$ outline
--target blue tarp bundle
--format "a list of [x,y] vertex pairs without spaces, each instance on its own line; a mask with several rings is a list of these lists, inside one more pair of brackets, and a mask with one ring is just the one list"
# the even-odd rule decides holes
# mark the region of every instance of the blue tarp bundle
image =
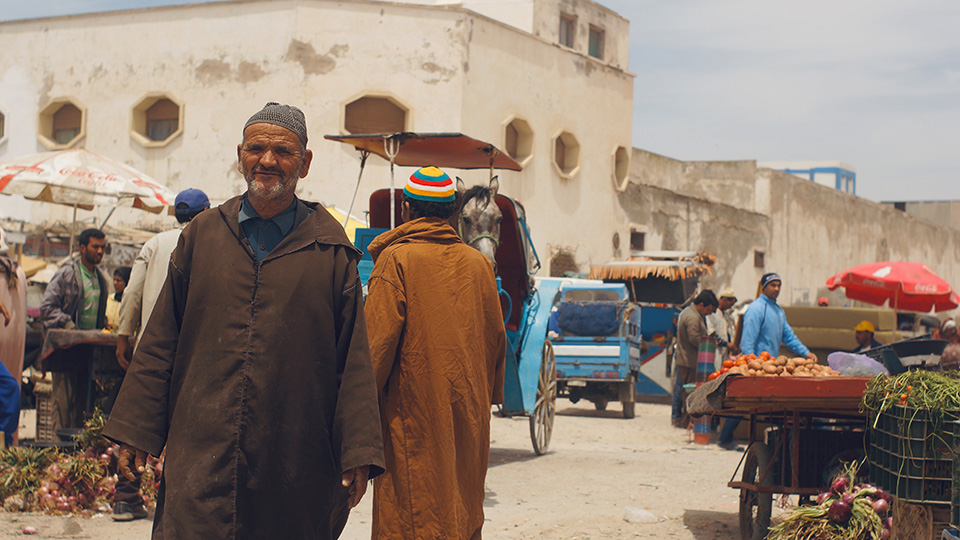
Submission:
[[620,326],[620,318],[626,304],[622,302],[562,302],[559,306],[559,326],[564,333],[582,336],[607,336],[617,333]]

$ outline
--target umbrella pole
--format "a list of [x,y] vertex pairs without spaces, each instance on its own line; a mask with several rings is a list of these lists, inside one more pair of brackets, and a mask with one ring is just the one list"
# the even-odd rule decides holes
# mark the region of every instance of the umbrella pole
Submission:
[[68,249],[68,253],[72,253],[74,243],[75,235],[75,231],[77,216],[77,203],[74,203],[73,208],[73,217],[70,232],[70,239]]
[[110,218],[117,208],[115,205],[109,212],[107,216],[103,220],[100,225],[99,229],[102,230],[105,226],[107,222]]
[[394,229],[396,225],[395,208],[395,177],[394,173],[395,163],[395,159],[399,150],[399,140],[388,137],[384,137],[384,147],[385,153],[389,159],[390,163],[390,192],[389,196],[390,220],[390,229]]
[[364,171],[365,163],[370,153],[368,150],[360,150],[361,161],[360,164],[360,169],[357,182],[353,196],[346,215],[342,226],[346,229],[347,224],[352,214],[352,209],[354,205],[356,197],[358,193],[359,187],[362,177]]

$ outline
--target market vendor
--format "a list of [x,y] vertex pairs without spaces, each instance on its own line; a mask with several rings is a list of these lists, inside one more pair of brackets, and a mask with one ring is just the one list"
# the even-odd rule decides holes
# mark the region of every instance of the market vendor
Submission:
[[672,400],[672,426],[686,428],[688,418],[685,408],[683,385],[695,382],[697,369],[698,352],[701,340],[707,336],[707,328],[705,318],[715,312],[719,304],[715,294],[708,289],[701,292],[680,314],[677,330],[677,342],[676,361]]
[[852,350],[853,353],[861,353],[867,350],[882,346],[883,344],[874,339],[875,329],[871,321],[863,320],[854,328],[856,342],[857,340],[858,347]]
[[[78,243],[79,257],[72,259],[59,268],[48,285],[42,297],[40,308],[40,316],[45,329],[75,329],[84,330],[101,329],[106,326],[106,308],[109,291],[107,278],[100,266],[106,247],[106,236],[100,229],[90,228],[80,232]],[[84,406],[88,400],[88,385],[89,368],[86,363],[78,363],[77,369],[63,372],[53,372],[54,429],[83,427]]]
[[934,339],[939,339],[947,341],[951,343],[960,343],[960,337],[955,320],[952,318],[947,318],[941,325],[938,332],[934,335]]
[[[743,317],[743,329],[740,344],[741,354],[759,356],[762,352],[766,352],[774,357],[778,355],[782,343],[797,354],[816,361],[817,357],[799,340],[788,323],[783,309],[778,305],[777,300],[781,290],[782,281],[779,275],[771,272],[763,275],[759,284],[758,297],[749,306]],[[736,447],[733,436],[740,419],[725,420],[718,443],[723,448],[732,450]]]

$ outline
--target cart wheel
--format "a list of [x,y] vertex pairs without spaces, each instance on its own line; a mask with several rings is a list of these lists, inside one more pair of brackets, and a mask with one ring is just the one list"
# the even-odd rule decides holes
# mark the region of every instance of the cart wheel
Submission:
[[606,399],[599,399],[593,402],[596,410],[601,411],[605,411],[608,405],[608,400]]
[[[747,489],[741,489],[739,510],[740,528],[742,540],[763,540],[767,535],[770,524],[772,501],[772,493],[761,493]],[[757,486],[761,485],[760,481],[770,462],[771,456],[769,447],[761,442],[753,442],[747,450],[743,466],[742,481]],[[763,481],[762,485],[767,486],[772,485],[772,470]]]
[[623,414],[623,418],[627,419],[631,419],[635,417],[635,402],[625,402],[622,404]]
[[553,423],[555,414],[557,386],[556,373],[556,363],[552,343],[545,339],[542,351],[542,357],[536,399],[533,412],[530,418],[530,434],[533,447],[536,454],[541,455],[545,454],[548,448],[552,432]]

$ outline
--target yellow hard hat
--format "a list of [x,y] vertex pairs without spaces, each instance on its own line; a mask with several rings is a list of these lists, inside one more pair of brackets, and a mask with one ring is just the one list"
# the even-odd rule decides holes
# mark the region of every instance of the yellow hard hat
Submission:
[[870,321],[863,320],[853,329],[856,331],[864,331],[872,333],[875,333],[875,329],[873,325]]

